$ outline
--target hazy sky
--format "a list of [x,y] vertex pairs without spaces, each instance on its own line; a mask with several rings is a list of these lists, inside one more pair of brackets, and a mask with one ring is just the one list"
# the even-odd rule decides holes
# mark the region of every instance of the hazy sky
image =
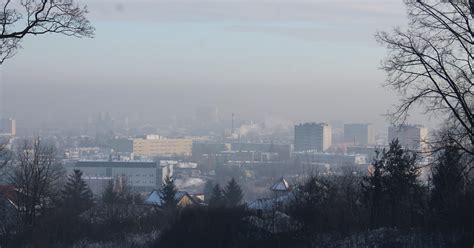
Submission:
[[382,115],[396,103],[396,94],[381,86],[385,78],[384,72],[377,69],[386,51],[374,41],[374,32],[406,23],[405,9],[401,0],[326,0],[230,1],[226,0],[212,1],[188,0],[176,1],[88,0],[91,21],[96,29],[95,39],[76,39],[55,35],[27,37],[17,55],[2,65],[0,79],[0,104],[5,112],[31,127],[53,123],[68,125],[84,122],[88,116],[95,116],[98,111],[125,113],[152,121],[168,119],[172,116],[191,117],[198,106],[216,106],[225,117],[233,112],[242,118],[258,120],[268,117],[276,117],[298,121],[323,121],[338,120],[359,122],[366,121],[381,124],[386,120]]

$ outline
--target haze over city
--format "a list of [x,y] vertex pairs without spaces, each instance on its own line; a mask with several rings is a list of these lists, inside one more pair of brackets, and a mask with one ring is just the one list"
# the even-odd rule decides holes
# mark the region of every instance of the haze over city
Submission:
[[[45,36],[25,40],[16,56],[1,68],[0,83],[0,107],[7,116],[15,116],[20,127],[35,128],[46,127],[78,127],[102,110],[145,122],[162,123],[174,118],[188,119],[193,116],[197,107],[210,106],[219,108],[221,118],[229,119],[232,112],[239,118],[260,121],[266,119],[277,119],[295,121],[320,121],[371,122],[382,128],[389,124],[385,115],[397,101],[396,93],[383,87],[385,73],[379,69],[385,49],[374,40],[374,32],[406,23],[403,3],[399,1],[386,1],[377,4],[373,1],[222,1],[102,1],[86,1],[96,30],[94,39],[75,39],[58,35]],[[429,124],[428,118],[415,113],[410,122]]]
[[398,247],[474,247],[474,82],[474,0],[76,0],[0,0],[0,247],[142,248],[165,247],[241,248]]

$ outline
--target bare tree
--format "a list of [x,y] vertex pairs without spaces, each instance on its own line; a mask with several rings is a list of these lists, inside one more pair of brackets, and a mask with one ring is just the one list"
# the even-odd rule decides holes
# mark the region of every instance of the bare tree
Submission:
[[18,1],[6,0],[2,0],[0,4],[0,65],[7,59],[12,57],[20,46],[21,39],[28,35],[39,35],[49,33],[57,33],[69,36],[80,37],[92,37],[94,30],[90,23],[85,16],[88,12],[86,7],[78,5],[72,0],[24,0]]
[[1,180],[2,170],[8,163],[10,159],[10,154],[7,148],[5,143],[2,143],[0,140],[0,178]]
[[22,225],[31,226],[35,225],[36,217],[46,208],[52,204],[52,199],[60,193],[56,184],[62,176],[63,172],[62,168],[56,158],[55,150],[54,146],[41,143],[40,138],[34,138],[32,142],[25,141],[22,146],[17,149],[16,153],[15,160],[12,164],[12,172],[10,176],[10,181],[17,191],[17,204]]
[[409,21],[407,30],[397,28],[389,33],[379,31],[376,35],[377,40],[387,47],[389,53],[387,58],[381,63],[388,76],[386,85],[398,91],[402,97],[401,102],[391,116],[395,122],[403,122],[414,105],[419,105],[425,108],[426,113],[430,113],[438,116],[445,116],[451,126],[453,138],[461,149],[470,154],[474,154],[473,148],[473,107],[474,103],[473,86],[473,52],[474,38],[472,1],[466,0],[406,0]]

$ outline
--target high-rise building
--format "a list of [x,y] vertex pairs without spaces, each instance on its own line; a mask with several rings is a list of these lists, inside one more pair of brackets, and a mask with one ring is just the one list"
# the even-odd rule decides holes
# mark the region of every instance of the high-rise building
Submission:
[[304,123],[295,126],[294,135],[294,151],[325,151],[331,146],[332,138],[332,130],[330,125],[325,123]]
[[17,135],[16,134],[16,121],[15,119],[7,118],[0,118],[0,134],[5,134],[13,136]]
[[427,145],[428,129],[421,125],[401,125],[399,126],[390,126],[388,129],[388,141],[390,142],[395,139],[398,139],[400,145],[406,148],[418,150],[423,150],[427,149]]
[[344,142],[347,143],[354,145],[371,145],[375,144],[375,134],[374,129],[372,124],[366,123],[352,123],[350,124],[344,124]]

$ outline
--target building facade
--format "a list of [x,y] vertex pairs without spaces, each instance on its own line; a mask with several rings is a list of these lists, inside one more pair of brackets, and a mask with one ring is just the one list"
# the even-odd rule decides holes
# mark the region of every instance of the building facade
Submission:
[[335,154],[331,153],[311,152],[296,152],[292,155],[296,158],[305,163],[327,164],[334,167],[338,167],[364,165],[367,163],[366,156],[359,154]]
[[350,124],[344,124],[344,142],[353,145],[371,145],[375,144],[375,134],[373,125],[368,123],[352,123]]
[[89,185],[94,194],[100,194],[103,190],[109,181],[119,177],[123,178],[132,190],[146,192],[159,188],[163,183],[166,176],[172,176],[173,170],[173,165],[162,165],[158,162],[146,161],[78,161],[72,166],[68,167],[68,175],[75,169],[82,170],[84,179]]
[[149,157],[162,156],[192,156],[192,139],[171,139],[159,137],[157,138],[135,139],[133,141],[133,151],[134,155]]
[[295,126],[294,133],[294,151],[325,151],[331,146],[332,138],[332,130],[330,125],[325,123],[304,123]]
[[0,118],[0,134],[4,135],[15,136],[16,134],[16,121],[15,119],[7,118]]
[[401,146],[405,148],[424,151],[429,147],[427,147],[428,129],[421,125],[402,125],[400,126],[390,126],[388,129],[388,139],[389,143],[395,139],[399,139],[398,140]]

